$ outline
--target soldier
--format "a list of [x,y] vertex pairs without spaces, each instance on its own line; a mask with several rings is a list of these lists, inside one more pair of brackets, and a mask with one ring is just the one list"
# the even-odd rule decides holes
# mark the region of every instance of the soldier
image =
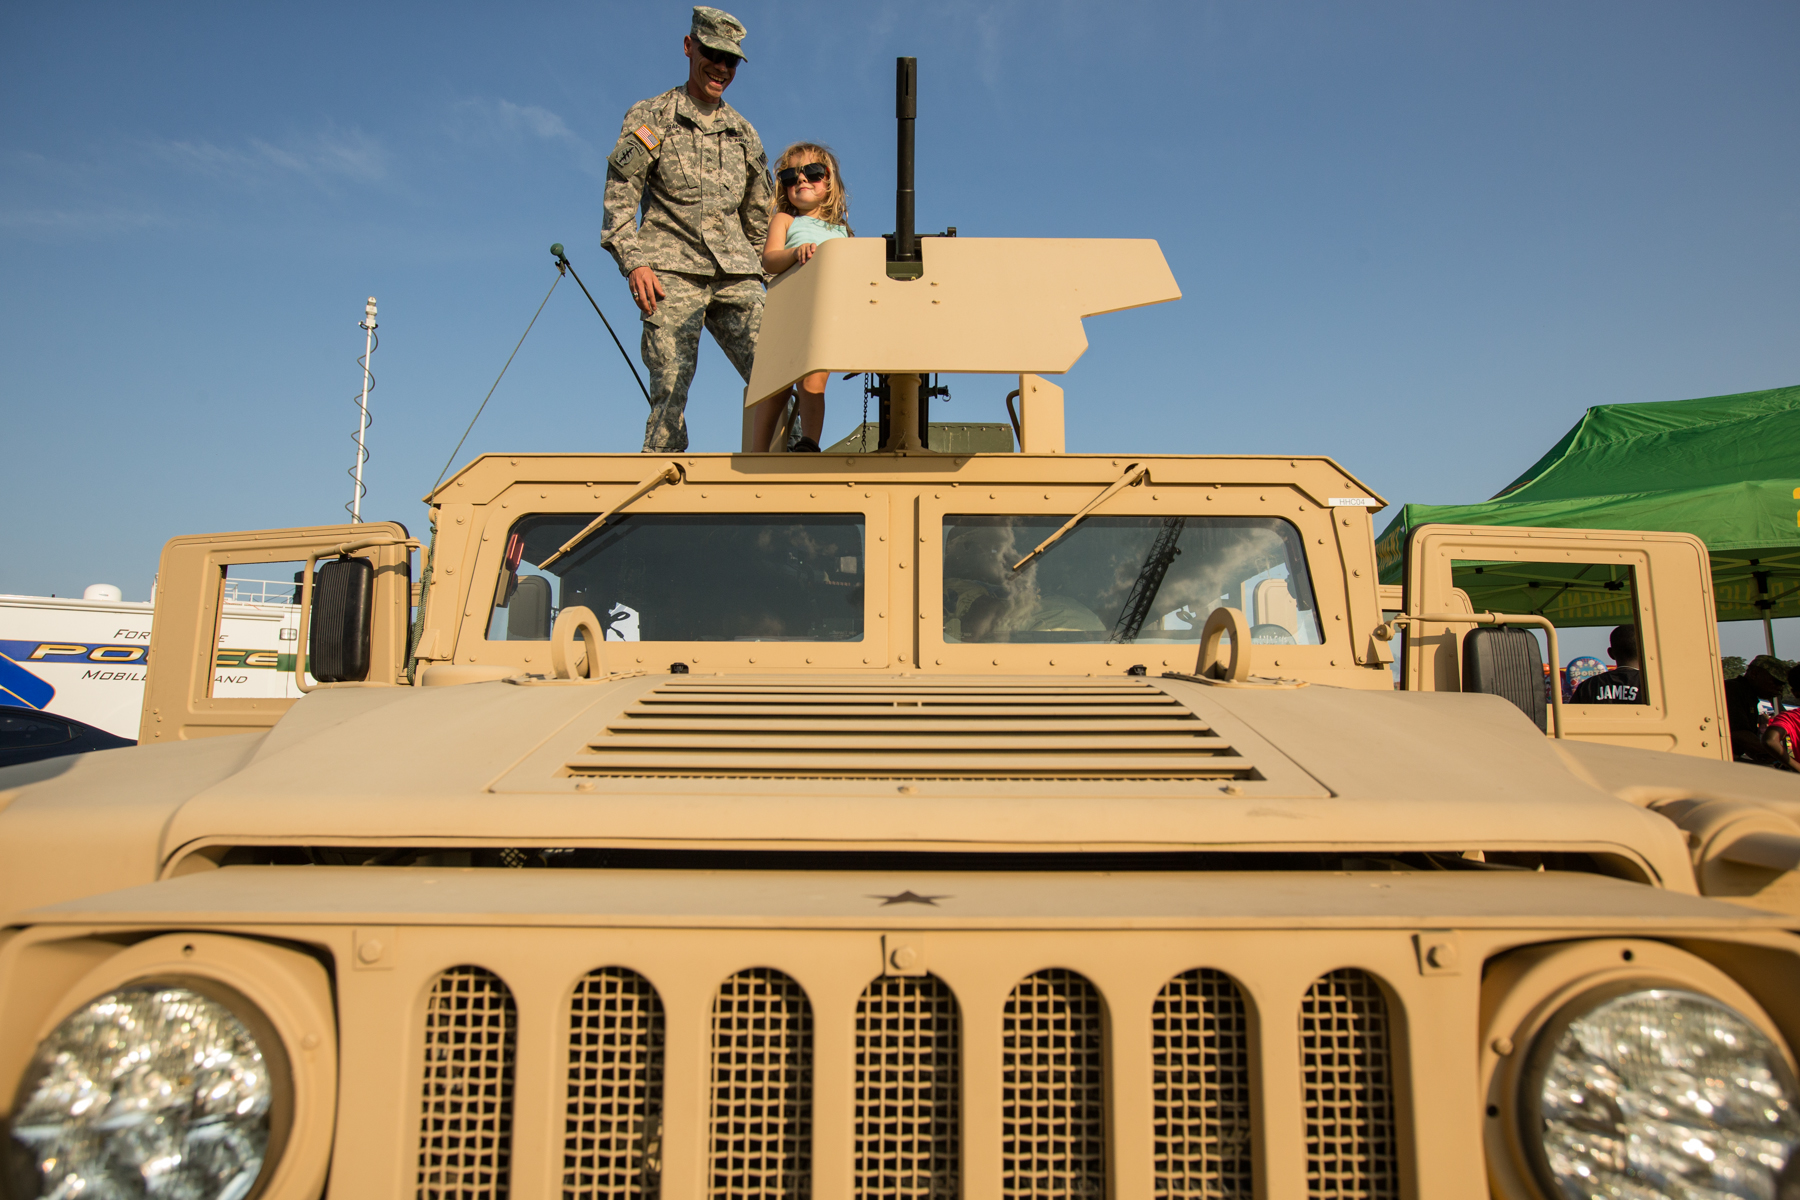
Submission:
[[753,126],[721,98],[743,56],[744,25],[722,10],[698,5],[683,49],[691,64],[686,85],[634,105],[625,116],[620,139],[608,162],[602,245],[614,256],[643,315],[641,350],[651,381],[651,407],[643,451],[681,452],[689,446],[684,411],[695,367],[701,328],[707,328],[746,381],[750,376],[764,299],[760,256],[771,214],[773,189],[763,146]]

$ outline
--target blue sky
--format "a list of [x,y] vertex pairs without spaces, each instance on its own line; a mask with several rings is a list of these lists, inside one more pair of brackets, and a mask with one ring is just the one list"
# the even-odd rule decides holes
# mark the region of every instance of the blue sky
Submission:
[[[1800,8],[1790,3],[839,4],[737,3],[751,58],[727,94],[772,146],[818,138],[838,148],[862,233],[892,228],[892,58],[920,58],[919,225],[976,235],[1155,237],[1186,294],[1179,303],[1089,321],[1090,351],[1066,378],[1071,450],[1330,454],[1393,502],[1483,500],[1536,459],[1590,404],[1712,395],[1798,383]],[[424,494],[555,276],[546,246],[560,240],[632,346],[636,327],[622,282],[598,246],[602,165],[630,103],[680,83],[688,5],[276,5],[70,3],[0,9],[0,385],[7,430],[0,592],[68,594],[103,579],[145,598],[162,541],[181,532],[332,523],[348,497],[364,297],[382,305],[366,514],[424,529]],[[640,444],[644,401],[578,290],[559,287],[460,457],[484,450],[634,450]],[[708,343],[688,411],[697,450],[734,448],[740,381]],[[962,379],[944,419],[1001,420],[1002,379]],[[849,430],[861,401],[843,384],[828,396],[827,437]]]

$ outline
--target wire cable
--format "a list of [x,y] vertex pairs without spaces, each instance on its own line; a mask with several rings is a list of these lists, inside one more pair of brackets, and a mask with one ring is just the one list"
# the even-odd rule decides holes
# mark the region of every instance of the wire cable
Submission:
[[447,473],[504,375],[535,323],[562,278],[560,270],[557,277],[516,345],[465,431],[448,458],[431,490],[434,493]]

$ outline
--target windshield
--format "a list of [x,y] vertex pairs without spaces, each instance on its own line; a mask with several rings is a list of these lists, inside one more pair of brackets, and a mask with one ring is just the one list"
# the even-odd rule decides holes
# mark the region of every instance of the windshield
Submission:
[[864,520],[862,514],[766,514],[622,515],[614,518],[545,572],[535,566],[591,522],[593,513],[535,515],[518,520],[509,531],[506,562],[517,565],[500,580],[487,636],[491,640],[547,640],[555,616],[564,606],[586,606],[598,616],[610,641],[860,641],[864,635]]
[[1256,643],[1317,645],[1322,642],[1299,534],[1291,523],[1277,518],[1089,517],[1019,571],[1012,566],[1069,519],[1066,515],[948,515],[944,521],[944,639],[948,642],[1160,642],[1197,640],[1210,612],[1225,605],[1243,610]]

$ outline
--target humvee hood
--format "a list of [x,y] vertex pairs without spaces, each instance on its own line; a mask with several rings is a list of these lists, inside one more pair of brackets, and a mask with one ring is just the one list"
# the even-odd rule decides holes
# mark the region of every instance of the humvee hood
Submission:
[[1585,850],[1630,858],[1666,885],[1691,890],[1681,834],[1667,821],[1599,790],[1506,701],[1480,695],[1385,694],[1329,688],[1218,688],[1178,678],[640,676],[595,683],[499,682],[441,688],[318,690],[296,705],[237,772],[199,787],[168,823],[164,856],[205,844],[514,845],[943,850]]
[[35,924],[178,924],[203,912],[211,922],[258,925],[268,923],[571,927],[597,926],[752,928],[868,928],[873,901],[912,891],[921,900],[876,910],[884,928],[1034,929],[1408,929],[1443,924],[1459,929],[1532,927],[1567,934],[1614,933],[1648,921],[1664,932],[1788,927],[1792,918],[1731,903],[1572,872],[1209,871],[1195,872],[835,870],[487,870],[475,868],[233,866],[54,904],[23,914]]
[[163,862],[170,818],[197,792],[245,767],[266,735],[251,734],[94,752],[0,770],[0,921],[26,907],[89,894],[96,888],[154,881]]

